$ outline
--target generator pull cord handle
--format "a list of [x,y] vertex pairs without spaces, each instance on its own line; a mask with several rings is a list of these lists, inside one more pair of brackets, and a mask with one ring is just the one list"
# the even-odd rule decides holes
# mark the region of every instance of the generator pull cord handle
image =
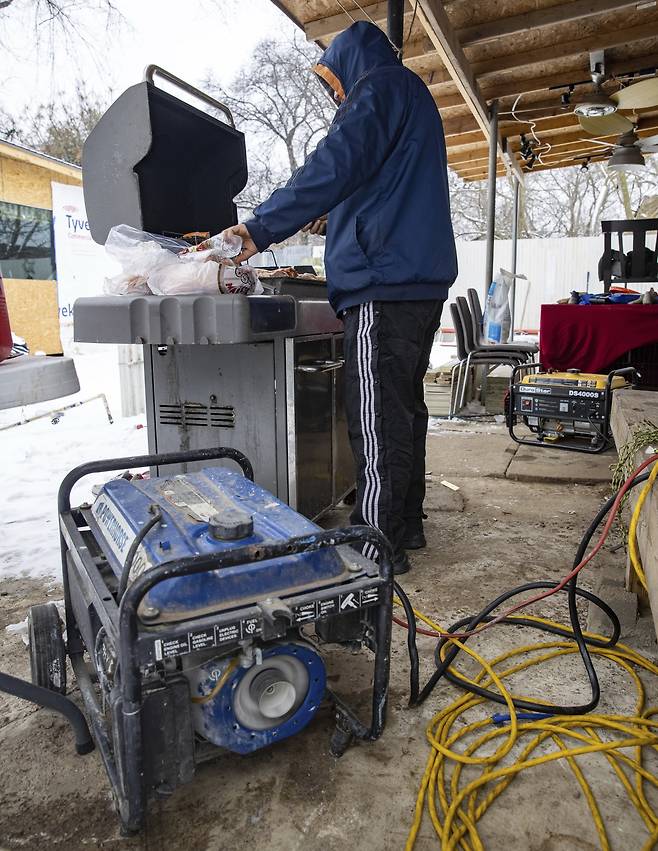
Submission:
[[204,102],[211,107],[220,111],[226,116],[231,127],[235,128],[235,122],[229,107],[206,93],[198,89],[160,66],[156,64],[149,64],[144,71],[144,80],[154,85],[154,77],[157,75],[165,79],[187,93]]

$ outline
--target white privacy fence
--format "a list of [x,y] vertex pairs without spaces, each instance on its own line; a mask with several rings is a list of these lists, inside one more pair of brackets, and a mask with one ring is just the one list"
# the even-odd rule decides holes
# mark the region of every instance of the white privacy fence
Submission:
[[[526,275],[527,281],[517,280],[515,329],[536,332],[539,328],[540,308],[543,303],[554,303],[561,298],[568,297],[572,290],[596,292],[603,292],[603,286],[598,280],[598,262],[603,250],[603,240],[601,236],[590,237],[539,239],[522,239],[518,240],[517,273]],[[459,275],[450,292],[450,301],[459,295],[464,295],[469,287],[476,288],[482,302],[484,298],[485,287],[486,241],[458,242]],[[496,272],[500,267],[511,269],[512,245],[511,240],[495,241],[494,266]],[[445,317],[447,326],[451,324],[449,314]]]
[[[542,303],[554,303],[559,299],[568,296],[572,290],[602,292],[603,287],[598,280],[598,262],[603,250],[603,236],[544,239],[522,239],[518,241],[517,272],[527,275],[527,281],[517,280],[516,315],[516,329],[534,331],[539,328],[540,308]],[[459,276],[450,293],[451,302],[457,295],[465,295],[469,287],[475,287],[483,302],[485,287],[486,241],[458,241]],[[321,262],[323,246],[291,246],[276,250],[276,261],[280,266]],[[511,270],[511,240],[500,240],[495,243],[495,271],[501,266]],[[451,327],[450,314],[446,311],[444,318],[445,326]],[[261,263],[272,264],[271,255],[263,255]]]

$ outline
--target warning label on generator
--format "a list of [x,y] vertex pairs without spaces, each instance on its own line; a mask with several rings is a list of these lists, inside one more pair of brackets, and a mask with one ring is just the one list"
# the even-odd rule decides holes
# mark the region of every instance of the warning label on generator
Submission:
[[379,587],[373,587],[357,591],[352,591],[333,597],[301,604],[293,608],[294,624],[300,624],[337,614],[341,614],[379,603]]
[[[263,627],[261,617],[249,617],[225,624],[217,625],[201,630],[193,631],[171,638],[155,640],[153,646],[153,658],[158,661],[249,639],[262,635]],[[379,588],[375,587],[349,592],[329,598],[301,603],[293,608],[293,623],[299,625],[332,615],[354,611],[379,603]]]
[[157,639],[154,643],[154,657],[156,661],[179,656],[229,643],[233,643],[260,635],[262,631],[262,625],[260,619],[256,617],[250,617],[228,624],[218,625],[202,630],[192,632],[170,639]]

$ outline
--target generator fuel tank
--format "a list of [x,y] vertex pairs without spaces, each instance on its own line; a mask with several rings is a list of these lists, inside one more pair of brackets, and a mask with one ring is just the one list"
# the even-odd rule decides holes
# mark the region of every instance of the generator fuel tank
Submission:
[[[319,531],[319,527],[294,511],[267,491],[227,467],[212,467],[193,473],[147,479],[114,479],[103,486],[89,513],[90,526],[114,573],[120,577],[132,545],[141,528],[159,512],[162,518],[146,535],[135,551],[130,572],[130,582],[153,566],[187,557],[225,552],[243,546],[278,542]],[[352,578],[359,572],[359,558],[348,548],[326,548],[318,551],[298,554],[166,580],[155,586],[144,598],[140,611],[152,621],[173,621],[307,589],[316,589]]]

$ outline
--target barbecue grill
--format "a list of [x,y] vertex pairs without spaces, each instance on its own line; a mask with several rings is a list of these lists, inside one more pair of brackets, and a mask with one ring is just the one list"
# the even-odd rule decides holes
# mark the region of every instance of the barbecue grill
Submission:
[[[78,299],[73,310],[76,341],[143,345],[149,452],[165,453],[225,446],[243,450],[252,459],[256,482],[311,519],[338,503],[353,488],[354,470],[348,439],[342,387],[343,329],[327,300],[325,286],[290,280],[279,295],[108,296]],[[83,152],[83,178],[86,207],[93,239],[104,244],[111,227],[123,223],[153,233],[176,236],[193,231],[216,233],[238,221],[234,199],[247,182],[246,137],[235,128],[229,108],[157,66],[148,66],[143,82],[129,88],[107,110],[87,139]],[[181,95],[196,98],[224,120],[154,85],[155,78],[162,78]],[[152,472],[166,474],[196,470],[199,465],[175,465]]]

